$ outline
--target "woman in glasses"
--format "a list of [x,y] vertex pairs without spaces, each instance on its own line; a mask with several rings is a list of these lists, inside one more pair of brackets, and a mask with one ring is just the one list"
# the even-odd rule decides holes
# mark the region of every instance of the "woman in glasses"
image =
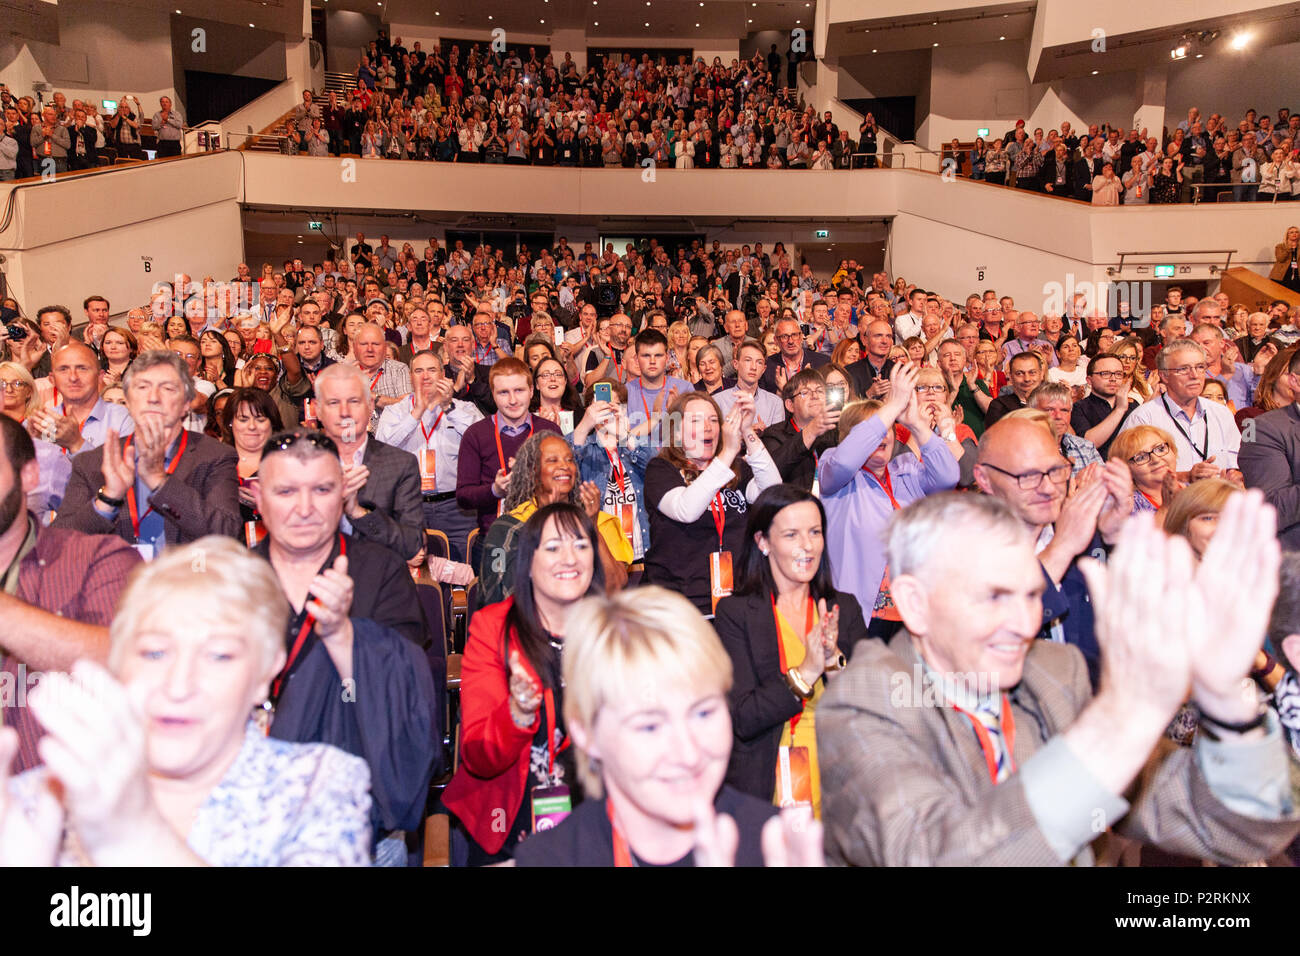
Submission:
[[855,643],[868,635],[861,608],[853,595],[835,591],[825,549],[826,515],[819,498],[793,485],[779,484],[763,492],[750,511],[740,562],[737,595],[720,600],[714,626],[733,664],[734,681],[729,697],[734,737],[727,781],[739,790],[782,806],[804,806],[820,818],[820,790],[815,733],[816,708],[827,682],[844,667]]
[[29,414],[41,406],[34,379],[26,367],[16,362],[0,362],[0,412],[20,423],[24,422]]
[[[886,401],[860,401],[845,407],[838,424],[840,443],[820,458],[817,474],[829,521],[828,552],[837,587],[852,594],[872,617],[869,634],[889,639],[902,624],[889,592],[889,572],[881,549],[863,544],[878,541],[893,512],[926,495],[954,488],[960,477],[960,467],[942,437],[935,434],[920,409],[916,386],[918,370],[908,363],[894,367]],[[911,451],[895,457],[895,421],[907,426],[921,451],[920,460]]]
[[1177,455],[1174,438],[1165,430],[1149,425],[1139,425],[1118,434],[1111,443],[1108,455],[1109,459],[1120,460],[1128,467],[1134,483],[1133,513],[1144,511],[1157,512],[1161,510],[1172,495],[1185,485],[1177,479],[1176,468]]
[[735,378],[723,377],[724,360],[721,352],[715,345],[705,345],[697,354],[695,360],[700,379],[695,383],[695,390],[711,396],[735,385]]
[[514,543],[521,580],[509,598],[476,611],[471,621],[463,663],[461,705],[460,765],[442,800],[458,824],[453,837],[453,863],[475,866],[508,860],[525,837],[547,824],[546,814],[572,808],[582,797],[565,721],[570,713],[567,697],[568,682],[560,677],[572,607],[582,598],[604,592],[598,531],[582,508],[564,501],[544,505],[523,524]]
[[533,369],[534,387],[532,412],[558,425],[566,436],[573,432],[576,422],[582,416],[582,404],[576,389],[571,385],[563,364],[556,358],[542,358]]

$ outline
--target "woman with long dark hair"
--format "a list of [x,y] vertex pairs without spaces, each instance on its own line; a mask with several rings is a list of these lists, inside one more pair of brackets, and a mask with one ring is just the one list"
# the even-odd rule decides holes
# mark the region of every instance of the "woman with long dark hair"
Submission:
[[217,329],[209,329],[200,334],[199,343],[201,361],[197,375],[213,384],[218,391],[233,386],[236,368],[236,359],[225,336]]
[[808,804],[820,815],[820,799],[815,732],[815,711],[828,679],[842,668],[855,643],[868,635],[860,603],[850,594],[835,590],[825,548],[826,514],[819,498],[790,483],[766,488],[750,509],[740,560],[736,595],[720,600],[713,625],[733,663],[734,681],[729,697],[734,739],[726,782],[742,791],[783,806]]
[[478,609],[471,620],[462,669],[460,767],[443,795],[443,804],[458,822],[453,843],[453,860],[465,866],[503,862],[553,807],[570,808],[580,797],[573,757],[563,721],[563,686],[560,675],[568,612],[582,598],[604,592],[596,526],[578,506],[564,501],[543,506],[525,523],[515,541],[517,567],[528,571],[509,599]]
[[582,416],[583,406],[577,390],[569,380],[564,364],[553,358],[544,358],[533,368],[534,390],[530,410],[557,425],[566,436],[572,433],[577,422]]

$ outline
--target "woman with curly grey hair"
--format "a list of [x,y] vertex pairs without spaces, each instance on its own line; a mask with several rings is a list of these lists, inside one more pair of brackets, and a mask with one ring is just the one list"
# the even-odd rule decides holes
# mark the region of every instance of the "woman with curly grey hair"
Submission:
[[479,577],[479,603],[483,606],[504,600],[513,593],[516,538],[522,525],[540,508],[555,502],[567,501],[579,506],[597,526],[600,562],[603,568],[607,591],[611,593],[626,585],[628,568],[633,560],[633,552],[618,520],[612,515],[601,511],[601,491],[594,482],[579,483],[579,473],[572,448],[565,439],[553,433],[538,433],[530,437],[515,455],[501,514],[489,528],[485,539]]

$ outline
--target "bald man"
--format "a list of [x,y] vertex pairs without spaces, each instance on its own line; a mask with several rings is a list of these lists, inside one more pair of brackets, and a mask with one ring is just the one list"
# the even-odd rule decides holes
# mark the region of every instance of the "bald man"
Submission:
[[1093,630],[1093,616],[1085,580],[1076,563],[1080,555],[1105,555],[1132,509],[1133,488],[1131,476],[1125,464],[1116,460],[1080,471],[1077,491],[1067,499],[1066,493],[1072,470],[1048,425],[1026,419],[1013,418],[999,421],[982,434],[974,477],[979,490],[1005,501],[1033,536],[1046,586],[1043,601],[1043,638],[1075,645],[1084,655],[1095,687],[1099,669],[1099,650]]

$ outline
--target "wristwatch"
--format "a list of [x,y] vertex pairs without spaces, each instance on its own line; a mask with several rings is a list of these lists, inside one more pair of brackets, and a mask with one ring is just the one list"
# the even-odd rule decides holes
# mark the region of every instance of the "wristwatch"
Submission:
[[103,486],[101,486],[96,495],[97,500],[114,509],[119,509],[124,505],[126,501],[125,497],[121,498],[113,498],[107,495]]

